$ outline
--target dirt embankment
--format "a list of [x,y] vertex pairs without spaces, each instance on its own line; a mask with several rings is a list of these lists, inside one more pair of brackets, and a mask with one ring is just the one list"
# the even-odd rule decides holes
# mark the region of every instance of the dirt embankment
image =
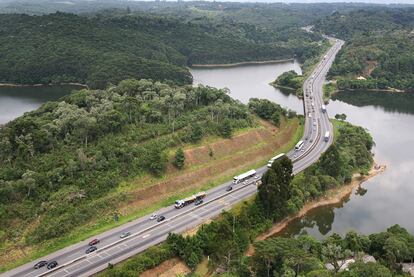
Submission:
[[[331,190],[327,192],[325,196],[317,200],[312,201],[307,203],[297,214],[287,217],[281,221],[273,225],[266,233],[262,234],[256,238],[256,241],[264,240],[268,238],[276,235],[281,232],[293,221],[306,215],[307,213],[316,208],[325,206],[334,205],[342,202],[349,197],[353,190],[358,187],[364,182],[373,177],[385,171],[386,167],[385,165],[374,165],[367,176],[354,176],[353,180],[348,184]],[[251,255],[254,253],[254,249],[251,245],[246,255]]]
[[191,269],[186,266],[184,262],[177,258],[173,258],[162,263],[158,266],[152,269],[146,271],[141,274],[140,277],[155,277],[153,276],[164,277],[184,276],[192,271],[191,270]]
[[155,179],[152,177],[140,178],[130,184],[131,189],[130,196],[130,200],[119,208],[122,214],[127,214],[134,210],[147,208],[155,202],[178,194],[187,192],[204,186],[210,182],[233,175],[249,166],[253,166],[262,161],[274,155],[277,151],[290,142],[296,131],[299,123],[297,121],[283,126],[279,129],[265,122],[260,122],[260,128],[256,128],[239,134],[230,139],[219,139],[206,145],[185,149],[185,169],[179,170],[172,166],[168,166],[166,176],[162,179]]

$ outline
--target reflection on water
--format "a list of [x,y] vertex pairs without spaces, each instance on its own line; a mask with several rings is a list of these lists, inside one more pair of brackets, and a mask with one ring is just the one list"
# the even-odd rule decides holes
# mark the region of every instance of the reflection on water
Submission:
[[[328,114],[332,117],[338,113],[345,113],[350,123],[367,128],[376,142],[376,146],[374,150],[376,162],[387,165],[386,171],[365,182],[360,190],[353,192],[348,199],[337,205],[318,208],[312,211],[303,218],[290,224],[285,231],[285,235],[295,235],[305,232],[316,237],[323,237],[334,232],[343,234],[350,230],[355,230],[364,234],[382,231],[394,224],[399,224],[407,228],[410,232],[414,232],[414,222],[412,214],[414,208],[414,95],[382,92],[355,92],[339,92],[328,105]],[[211,86],[228,87],[231,91],[231,95],[245,103],[250,97],[266,98],[294,110],[302,112],[302,102],[293,95],[283,93],[267,84],[284,71],[291,70],[296,64],[283,64],[278,67],[274,65],[257,65],[245,67],[192,70],[196,82]]]
[[270,86],[269,83],[275,80],[281,74],[287,71],[294,70],[301,75],[300,65],[296,62],[286,62],[273,64],[249,65],[235,67],[219,68],[195,68],[191,69],[195,84],[202,84],[220,88],[230,88],[230,95],[235,98],[246,104],[250,98],[263,98],[271,100],[302,114],[303,112],[303,105],[302,101],[292,94],[286,91],[281,93],[280,89]]
[[61,97],[68,94],[73,90],[81,88],[79,87],[66,85],[64,86],[50,86],[28,87],[0,87],[0,124],[4,124],[15,118],[24,114],[24,113],[35,109],[45,102],[59,99]]
[[361,107],[371,105],[380,107],[384,108],[384,111],[414,114],[414,93],[392,93],[388,92],[366,91],[355,91],[357,92],[343,91],[345,92],[340,92],[334,95],[332,99],[335,100],[339,100],[355,106]]

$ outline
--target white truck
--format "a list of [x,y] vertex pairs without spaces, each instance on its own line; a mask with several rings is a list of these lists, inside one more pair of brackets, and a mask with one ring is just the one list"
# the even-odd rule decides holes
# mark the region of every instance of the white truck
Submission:
[[321,108],[322,112],[325,113],[326,113],[327,110],[326,105],[322,105]]
[[272,166],[273,162],[277,160],[285,155],[286,154],[282,153],[270,159],[267,165],[268,169],[269,168]]
[[324,137],[324,141],[327,142],[329,141],[330,133],[329,131],[326,131]]
[[176,200],[175,203],[174,207],[178,209],[179,209],[198,200],[202,199],[206,197],[206,193],[204,192],[200,192],[196,194],[181,200]]
[[255,170],[251,170],[249,171],[244,173],[240,175],[233,177],[233,184],[237,184],[242,182],[256,175],[256,171]]

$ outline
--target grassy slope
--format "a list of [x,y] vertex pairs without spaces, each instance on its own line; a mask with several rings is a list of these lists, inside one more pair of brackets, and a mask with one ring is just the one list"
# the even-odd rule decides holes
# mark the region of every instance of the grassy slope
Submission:
[[[259,145],[254,144],[254,140],[257,132],[272,133],[276,128],[267,123],[262,122],[258,127],[240,131],[233,137],[245,136],[251,139],[252,145],[250,149],[235,149],[234,153],[201,165],[196,165],[194,169],[190,164],[182,171],[177,173],[170,169],[162,179],[148,176],[144,177],[145,181],[138,190],[134,190],[134,180],[125,183],[117,193],[123,193],[127,192],[132,194],[141,192],[144,189],[158,184],[162,182],[168,186],[176,178],[189,172],[200,170],[205,164],[212,165],[221,161],[239,156],[245,155],[246,151],[250,151],[249,159],[236,167],[230,162],[227,168],[221,168],[222,174],[216,175],[212,178],[204,180],[204,182],[185,187],[177,192],[161,195],[154,201],[136,207],[133,200],[119,209],[123,212],[116,224],[110,216],[76,229],[70,234],[61,238],[39,245],[30,249],[25,249],[27,256],[23,257],[21,255],[12,262],[6,263],[0,268],[0,271],[5,271],[80,241],[150,213],[162,207],[170,205],[175,199],[184,197],[201,190],[206,190],[222,183],[232,178],[232,176],[250,169],[259,167],[265,165],[270,157],[275,155],[278,152],[286,152],[293,147],[303,134],[303,125],[299,123],[299,119],[293,119],[283,123],[280,129],[269,137]],[[208,145],[225,146],[232,146],[231,140],[212,137],[208,137],[197,145],[188,145],[185,149],[186,154],[190,151],[196,151]],[[264,153],[263,150],[273,149],[273,152]],[[13,254],[17,256],[20,251],[16,249]],[[280,144],[273,142],[281,139]],[[9,252],[5,256],[11,257]],[[216,152],[215,157],[221,153]]]

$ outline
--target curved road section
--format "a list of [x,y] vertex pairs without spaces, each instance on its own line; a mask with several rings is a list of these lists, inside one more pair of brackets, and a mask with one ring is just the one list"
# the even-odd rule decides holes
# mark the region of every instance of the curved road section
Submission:
[[[140,218],[110,230],[90,239],[97,238],[101,241],[97,244],[97,250],[87,255],[85,251],[89,248],[88,244],[89,240],[80,242],[0,275],[5,277],[64,276],[89,276],[107,268],[108,263],[115,264],[165,240],[169,232],[177,233],[186,231],[218,215],[224,210],[230,209],[232,205],[237,203],[257,192],[256,180],[266,171],[266,166],[256,170],[258,174],[249,180],[233,186],[233,190],[226,191],[227,186],[233,185],[230,181],[208,191],[203,204],[196,206],[192,204],[180,209],[176,209],[172,206],[159,210],[156,214],[165,216],[165,220],[161,222],[150,220],[149,216]],[[298,150],[292,150],[287,154],[294,162],[294,173],[298,173],[318,160],[319,156],[329,147],[333,140],[332,126],[329,121],[327,112],[322,111],[323,100],[322,95],[322,86],[325,80],[325,76],[331,65],[343,42],[329,37],[333,45],[329,50],[304,84],[304,102],[305,128],[302,147]],[[33,269],[34,264],[40,260],[49,261],[57,261],[58,265],[54,268],[49,270],[45,266],[39,269]],[[121,238],[121,233],[130,232],[129,236]],[[324,138],[326,131],[330,133],[329,139]]]

